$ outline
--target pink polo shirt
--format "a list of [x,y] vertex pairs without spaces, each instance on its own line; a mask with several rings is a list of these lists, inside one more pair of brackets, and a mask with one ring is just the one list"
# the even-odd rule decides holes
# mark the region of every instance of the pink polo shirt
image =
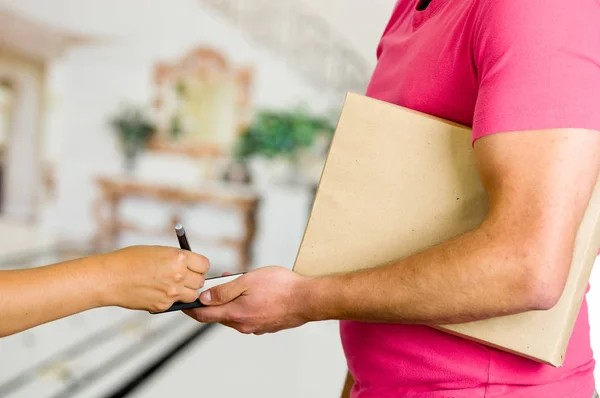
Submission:
[[[596,0],[435,0],[423,11],[416,10],[417,0],[399,0],[377,50],[378,62],[366,95],[474,127],[473,140],[486,135],[511,131],[558,128],[587,128],[600,130],[600,2]],[[424,326],[341,322],[341,336],[349,367],[356,380],[352,398],[420,397],[425,398],[466,398],[489,397],[518,398],[591,398],[594,388],[593,370],[595,365],[591,349],[587,305],[583,302],[562,368],[554,368],[464,340]]]

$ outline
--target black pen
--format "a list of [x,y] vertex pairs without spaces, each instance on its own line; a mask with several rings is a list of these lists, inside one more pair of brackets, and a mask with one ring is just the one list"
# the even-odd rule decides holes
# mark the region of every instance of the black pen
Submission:
[[175,224],[175,229],[180,248],[188,251],[192,251],[190,246],[186,235],[185,230],[181,224]]

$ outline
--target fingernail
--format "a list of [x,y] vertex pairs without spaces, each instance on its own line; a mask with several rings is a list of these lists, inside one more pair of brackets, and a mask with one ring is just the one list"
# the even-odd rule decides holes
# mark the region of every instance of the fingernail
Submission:
[[209,290],[202,295],[201,300],[204,303],[210,303],[211,299],[211,294]]

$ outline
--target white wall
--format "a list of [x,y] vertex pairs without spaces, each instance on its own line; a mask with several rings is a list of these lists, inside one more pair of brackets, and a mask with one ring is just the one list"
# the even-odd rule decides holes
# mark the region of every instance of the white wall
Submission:
[[330,26],[334,32],[344,38],[347,43],[363,56],[369,66],[374,67],[376,62],[376,46],[390,17],[397,0],[302,0],[313,12],[325,20]]
[[38,200],[37,189],[39,185],[39,150],[38,143],[40,136],[40,112],[44,79],[44,71],[43,64],[37,60],[28,58],[9,51],[0,51],[0,78],[6,79],[13,85],[15,92],[14,101],[12,105],[13,110],[8,131],[9,137],[7,141],[4,163],[5,168],[3,185],[2,212],[6,216],[26,222],[30,222],[34,220]]

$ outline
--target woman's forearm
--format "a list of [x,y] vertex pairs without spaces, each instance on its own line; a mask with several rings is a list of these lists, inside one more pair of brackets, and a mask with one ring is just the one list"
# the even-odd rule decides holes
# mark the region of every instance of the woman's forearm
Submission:
[[208,259],[201,255],[187,251],[170,247],[150,246],[133,246],[110,253],[97,255],[38,268],[19,270],[0,271],[0,337],[16,333],[32,327],[97,307],[108,306],[118,306],[129,309],[156,312],[165,311],[176,301],[188,303],[195,301],[198,296],[197,290],[204,286],[204,275],[209,269]]
[[104,298],[110,281],[110,274],[103,268],[104,256],[93,256],[42,267],[29,269],[0,271],[0,337],[16,333],[44,323],[108,304]]

